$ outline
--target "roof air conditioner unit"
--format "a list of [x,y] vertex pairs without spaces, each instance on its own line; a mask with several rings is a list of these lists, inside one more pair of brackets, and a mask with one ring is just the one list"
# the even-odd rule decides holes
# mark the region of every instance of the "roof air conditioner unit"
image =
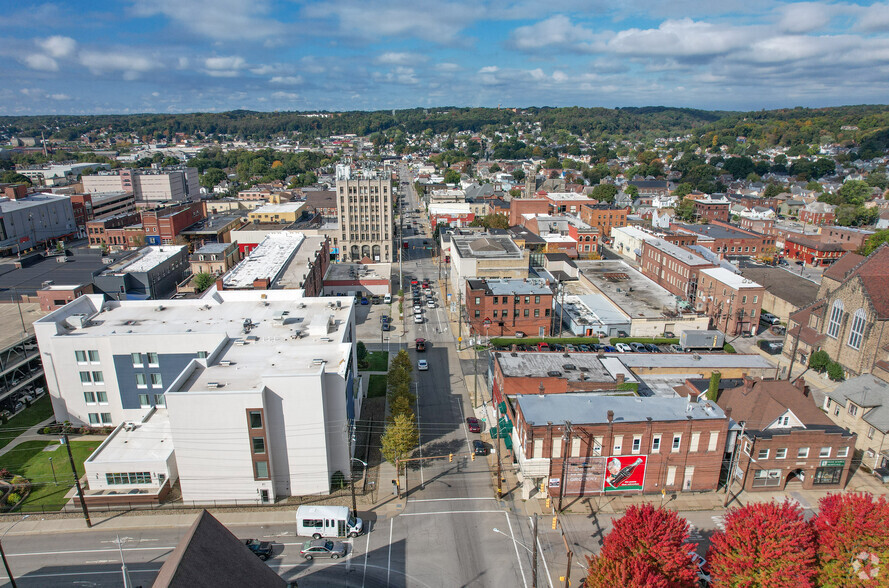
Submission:
[[224,366],[227,367],[232,365],[234,363],[230,360],[220,360],[219,363],[220,366]]
[[207,384],[207,388],[214,389],[223,387],[222,386],[222,384],[218,382],[208,382]]

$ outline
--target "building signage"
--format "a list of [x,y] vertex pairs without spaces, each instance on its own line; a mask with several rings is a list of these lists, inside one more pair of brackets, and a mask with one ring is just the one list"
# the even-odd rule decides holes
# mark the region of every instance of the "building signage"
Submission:
[[560,479],[558,478],[549,478],[549,482],[548,483],[550,488],[559,488],[560,484]]
[[610,456],[607,460],[603,491],[606,492],[643,490],[644,484],[647,456],[631,456]]
[[821,460],[820,465],[822,467],[845,467],[845,460],[839,459],[841,460]]

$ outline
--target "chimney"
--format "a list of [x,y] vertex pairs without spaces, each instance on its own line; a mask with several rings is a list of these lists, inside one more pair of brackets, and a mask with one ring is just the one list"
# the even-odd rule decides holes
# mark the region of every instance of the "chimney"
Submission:
[[694,390],[689,392],[688,397],[688,403],[690,404],[697,403],[698,397],[698,392]]
[[732,409],[731,407],[727,407],[724,409],[724,413],[726,417],[726,419],[731,419]]
[[613,423],[614,417],[614,412],[613,410],[609,410],[608,412],[607,410],[607,419],[609,423]]
[[745,375],[743,378],[743,386],[745,394],[750,392],[755,384],[755,380]]
[[222,277],[218,277],[216,281],[216,286],[218,291],[222,291],[224,288],[224,282]]
[[624,384],[625,380],[625,374],[623,373],[618,373],[616,376],[616,381],[618,386]]
[[793,382],[794,387],[801,391],[806,396],[808,396],[808,392],[806,384],[804,378],[798,376]]

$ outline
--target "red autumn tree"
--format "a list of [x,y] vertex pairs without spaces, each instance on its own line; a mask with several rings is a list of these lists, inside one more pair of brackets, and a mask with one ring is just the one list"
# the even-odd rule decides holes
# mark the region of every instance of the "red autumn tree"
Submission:
[[814,534],[810,525],[805,521],[802,508],[797,504],[787,501],[783,503],[756,503],[728,511],[725,517],[725,530],[715,533],[711,538],[711,545],[708,556],[714,586],[727,586],[749,588],[803,588],[813,586],[817,570],[815,565],[816,557]]
[[818,512],[812,521],[816,537],[819,566],[818,584],[822,586],[889,586],[887,567],[889,563],[889,503],[883,495],[877,500],[870,494],[849,494],[831,494],[821,499]]
[[648,505],[630,507],[622,517],[614,521],[613,528],[604,540],[600,555],[588,558],[589,574],[586,580],[586,588],[612,588],[616,586],[631,588],[683,588],[696,586],[696,570],[690,555],[697,545],[686,543],[689,532],[688,522],[673,511]]

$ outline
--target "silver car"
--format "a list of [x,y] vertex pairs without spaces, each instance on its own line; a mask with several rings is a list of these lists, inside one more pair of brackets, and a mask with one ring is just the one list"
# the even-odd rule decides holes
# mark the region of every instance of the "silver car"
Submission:
[[300,553],[307,560],[311,560],[317,557],[328,557],[332,559],[337,559],[346,555],[346,547],[344,543],[324,538],[307,541],[304,543]]

